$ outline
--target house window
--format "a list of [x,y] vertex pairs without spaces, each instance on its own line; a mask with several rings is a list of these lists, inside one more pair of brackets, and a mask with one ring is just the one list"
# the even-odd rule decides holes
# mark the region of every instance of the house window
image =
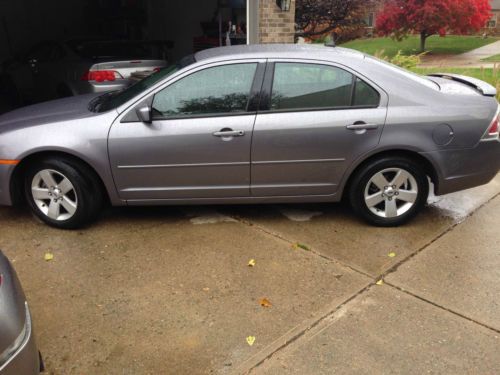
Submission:
[[488,21],[487,26],[489,28],[496,28],[497,26],[497,15],[495,15]]
[[375,15],[373,12],[370,12],[365,19],[365,22],[366,26],[371,28],[374,27],[374,23]]

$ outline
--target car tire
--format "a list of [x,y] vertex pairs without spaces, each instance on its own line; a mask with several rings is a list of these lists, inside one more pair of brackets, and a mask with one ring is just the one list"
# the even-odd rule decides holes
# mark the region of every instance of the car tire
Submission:
[[356,213],[367,222],[373,225],[383,227],[394,227],[404,224],[416,216],[426,204],[429,192],[429,182],[426,174],[416,161],[403,157],[385,157],[370,161],[361,167],[355,174],[350,185],[349,198],[350,203]]
[[77,229],[84,226],[97,217],[101,210],[103,203],[103,193],[95,173],[82,163],[66,158],[49,158],[33,164],[28,167],[24,180],[25,197],[34,215],[50,226],[61,229]]

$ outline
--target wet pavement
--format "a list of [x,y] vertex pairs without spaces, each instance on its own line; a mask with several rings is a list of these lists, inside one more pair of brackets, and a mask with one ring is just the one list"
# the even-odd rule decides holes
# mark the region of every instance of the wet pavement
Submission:
[[[361,222],[343,204],[137,208],[109,209],[98,223],[81,231],[57,231],[35,221],[27,212],[0,207],[0,247],[13,262],[22,281],[33,312],[39,345],[44,355],[48,374],[174,374],[285,373],[316,374],[337,372],[380,373],[500,373],[500,302],[500,244],[497,236],[500,219],[500,175],[486,186],[441,198],[432,197],[422,215],[403,228],[372,228]],[[43,260],[46,252],[54,254],[52,262]],[[271,306],[260,306],[265,297]],[[249,346],[247,337],[256,338]],[[375,283],[384,278],[383,286]]]
[[452,67],[475,68],[495,68],[499,64],[494,62],[488,62],[483,60],[496,55],[500,54],[500,41],[495,42],[462,54],[454,55],[432,55],[424,56],[423,61],[420,67],[430,68],[437,67]]

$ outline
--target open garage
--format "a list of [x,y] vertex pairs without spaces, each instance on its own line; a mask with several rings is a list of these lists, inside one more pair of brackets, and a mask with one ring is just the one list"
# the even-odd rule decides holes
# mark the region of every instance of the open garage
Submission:
[[[134,70],[155,70],[172,63],[189,54],[208,48],[229,45],[265,42],[293,42],[294,2],[270,0],[188,0],[182,1],[142,0],[52,0],[46,1],[22,0],[14,2],[0,0],[0,113],[16,107],[52,99],[96,91],[82,88],[82,82],[96,78],[88,72],[100,69],[96,63],[126,61],[137,64],[123,72],[118,70],[110,75],[108,70],[102,75],[97,76],[97,81],[127,79]],[[103,83],[98,91],[109,91],[120,86]],[[148,64],[142,60],[152,60]]]

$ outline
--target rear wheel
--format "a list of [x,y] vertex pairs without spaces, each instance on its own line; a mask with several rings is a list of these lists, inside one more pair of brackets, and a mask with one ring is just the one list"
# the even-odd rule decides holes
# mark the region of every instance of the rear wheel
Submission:
[[388,227],[402,225],[414,217],[423,207],[427,201],[429,190],[429,184],[426,174],[417,163],[410,159],[398,157],[394,158],[383,158],[374,160],[368,163],[357,172],[352,181],[350,193],[350,202],[356,213],[373,225]]
[[102,192],[98,182],[92,171],[82,164],[71,160],[50,158],[31,165],[25,176],[25,195],[33,213],[43,221],[51,226],[62,229],[75,229],[83,226],[97,216],[103,203]]

